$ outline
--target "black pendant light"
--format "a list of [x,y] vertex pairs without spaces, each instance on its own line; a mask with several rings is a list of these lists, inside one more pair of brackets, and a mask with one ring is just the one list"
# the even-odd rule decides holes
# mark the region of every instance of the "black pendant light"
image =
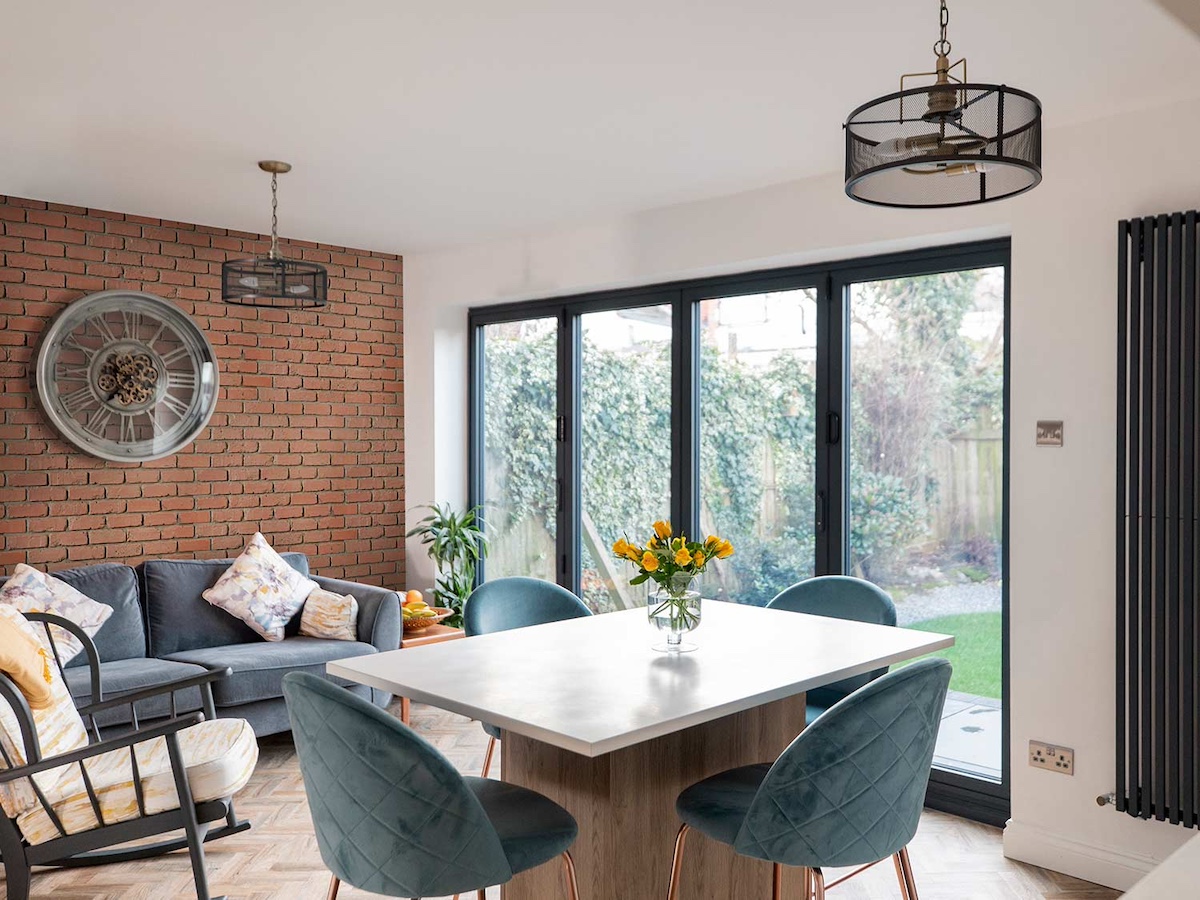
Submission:
[[[966,58],[950,64],[951,43],[946,38],[949,14],[944,0],[940,8],[940,38],[933,47],[937,60],[934,72],[902,75],[901,90],[866,103],[852,112],[845,123],[845,191],[853,199],[874,205],[909,208],[933,208],[972,205],[1014,196],[1035,187],[1041,180],[1041,104],[1034,95],[1003,85],[967,82]],[[934,78],[932,85],[905,90],[905,80],[912,78]]]
[[327,303],[328,277],[326,269],[322,265],[282,257],[278,247],[277,220],[277,176],[291,171],[290,163],[271,160],[258,162],[259,168],[271,174],[272,208],[271,244],[268,256],[229,261],[222,264],[222,299],[227,302],[240,305],[288,309],[304,309],[322,307]]

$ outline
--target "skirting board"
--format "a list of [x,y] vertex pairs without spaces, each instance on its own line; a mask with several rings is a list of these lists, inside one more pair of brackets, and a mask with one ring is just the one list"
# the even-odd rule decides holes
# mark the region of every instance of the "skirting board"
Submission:
[[1126,891],[1158,865],[1162,860],[1108,847],[1100,847],[1070,840],[1035,825],[1009,820],[1003,832],[1004,857],[1069,875],[1119,890]]

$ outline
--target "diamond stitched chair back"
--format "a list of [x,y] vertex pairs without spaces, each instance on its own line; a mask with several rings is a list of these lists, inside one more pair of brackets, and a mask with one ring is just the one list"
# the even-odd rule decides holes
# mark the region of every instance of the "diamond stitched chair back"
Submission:
[[[467,637],[577,618],[592,615],[591,610],[573,593],[554,583],[524,576],[511,576],[486,582],[474,590],[464,606],[464,628]],[[500,728],[484,722],[483,727],[489,738],[482,775],[487,778],[496,744],[501,735]]]
[[[895,626],[897,622],[895,606],[889,595],[873,583],[849,576],[831,575],[810,578],[786,588],[767,604],[767,608],[784,610],[880,625]],[[831,706],[861,687],[886,673],[888,669],[883,668],[821,687],[809,692],[807,699],[809,723]]]
[[739,854],[775,863],[777,897],[782,865],[806,868],[805,883],[815,885],[817,898],[825,897],[821,867],[864,866],[894,856],[904,895],[916,897],[906,850],[918,827],[951,670],[948,660],[936,658],[921,660],[878,679],[841,701],[805,729],[772,764],[731,769],[692,785],[678,796],[677,811],[684,824],[678,837],[669,897],[674,899],[685,836],[690,827],[733,847]]
[[322,860],[337,878],[363,890],[389,896],[410,897],[442,896],[508,881],[513,875],[498,837],[483,808],[450,762],[436,749],[384,711],[315,675],[290,672],[284,679],[284,692]]
[[565,865],[569,897],[578,900],[570,847],[578,833],[578,825],[566,810],[534,791],[503,782],[461,776],[437,750],[404,725],[370,703],[311,673],[288,673],[283,684],[299,760],[322,858],[333,873],[329,896],[335,899],[341,879],[371,893],[414,898],[449,895],[474,890],[482,897],[486,887],[507,882],[515,874],[560,857]]

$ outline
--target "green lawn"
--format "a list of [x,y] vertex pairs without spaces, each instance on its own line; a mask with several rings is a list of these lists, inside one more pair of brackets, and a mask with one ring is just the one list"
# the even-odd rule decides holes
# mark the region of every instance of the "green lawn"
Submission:
[[913,629],[953,635],[956,640],[955,645],[933,655],[946,657],[954,667],[950,688],[956,691],[996,699],[1001,699],[1001,670],[1002,621],[1000,612],[986,612],[945,616],[912,624]]

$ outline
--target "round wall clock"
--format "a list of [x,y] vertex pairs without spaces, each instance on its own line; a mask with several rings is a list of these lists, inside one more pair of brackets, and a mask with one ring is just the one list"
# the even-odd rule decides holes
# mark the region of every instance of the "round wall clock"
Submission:
[[50,420],[66,439],[91,455],[114,461],[147,461],[173,454],[194,440],[207,424],[215,408],[218,390],[218,368],[212,347],[198,326],[173,304],[154,295],[117,290],[97,293],[75,300],[52,321],[41,339],[32,378],[37,396]]

